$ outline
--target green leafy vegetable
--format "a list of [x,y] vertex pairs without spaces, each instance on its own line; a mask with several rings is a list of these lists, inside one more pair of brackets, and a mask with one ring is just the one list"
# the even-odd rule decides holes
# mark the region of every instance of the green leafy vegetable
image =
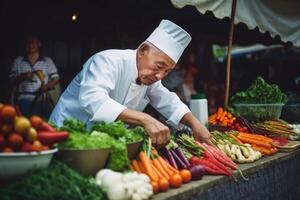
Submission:
[[278,85],[273,84],[271,85],[265,82],[263,78],[259,76],[246,91],[239,92],[232,96],[231,101],[232,104],[240,103],[255,104],[271,104],[282,103],[286,103],[288,99],[286,94],[285,94],[279,89]]
[[115,140],[106,133],[100,132],[93,132],[93,134],[84,134],[76,132],[71,132],[69,139],[64,142],[57,144],[58,148],[77,149],[90,149],[103,148],[107,148],[111,147],[111,146],[114,141]]
[[109,168],[116,171],[120,171],[122,170],[130,164],[130,162],[128,158],[128,154],[126,144],[122,142],[114,141],[116,142],[113,142],[111,151],[109,159],[107,166]]
[[231,101],[234,107],[233,113],[243,116],[249,120],[254,121],[260,121],[277,118],[279,117],[282,107],[283,106],[279,104],[283,104],[287,102],[287,95],[282,92],[277,85],[273,84],[271,85],[265,82],[262,77],[258,77],[246,91],[239,92],[232,96]]
[[78,120],[71,119],[64,122],[64,126],[59,129],[62,130],[66,130],[70,132],[70,136],[68,140],[64,142],[58,144],[58,148],[73,149],[87,149],[106,148],[111,147],[110,157],[107,166],[111,169],[118,171],[120,171],[130,164],[128,157],[127,147],[126,143],[131,143],[141,141],[143,140],[144,133],[144,129],[141,127],[137,127],[130,129],[126,128],[123,122],[120,121],[108,123],[102,122],[97,123],[92,127],[91,132],[87,131],[86,127],[84,123]]
[[93,130],[94,130],[107,133],[111,136],[120,141],[122,141],[126,143],[128,143],[140,141],[143,139],[144,133],[144,129],[141,127],[137,127],[133,129],[127,129],[122,121],[117,121],[115,122],[108,123],[102,122],[98,123],[93,126],[92,129]]
[[73,133],[75,132],[83,134],[87,134],[88,132],[86,128],[86,126],[82,121],[75,119],[69,119],[64,121],[64,126],[59,129],[62,130],[63,130]]
[[95,180],[86,178],[82,176],[78,173],[64,164],[59,162],[55,162],[47,168],[37,171],[27,176],[23,179],[13,183],[7,186],[2,186],[0,190],[1,198],[3,200],[34,200],[38,199],[49,200],[57,199],[64,200],[76,199],[89,200],[96,200],[107,199],[106,195],[99,186],[95,184]]

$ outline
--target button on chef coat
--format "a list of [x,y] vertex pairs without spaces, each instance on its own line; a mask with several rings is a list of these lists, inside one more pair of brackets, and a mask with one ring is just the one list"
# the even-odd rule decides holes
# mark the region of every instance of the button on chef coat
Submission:
[[49,119],[61,127],[64,120],[73,118],[78,119],[90,125],[94,122],[103,121],[110,122],[115,121],[122,111],[128,107],[140,111],[144,109],[149,101],[152,106],[168,119],[167,123],[174,126],[178,125],[182,117],[188,112],[190,112],[189,108],[182,102],[175,93],[171,92],[162,85],[160,80],[148,86],[144,85],[137,85],[136,80],[138,76],[136,61],[136,50],[107,50],[98,53],[91,57],[84,65],[81,71],[72,81],[61,96],[52,113]]

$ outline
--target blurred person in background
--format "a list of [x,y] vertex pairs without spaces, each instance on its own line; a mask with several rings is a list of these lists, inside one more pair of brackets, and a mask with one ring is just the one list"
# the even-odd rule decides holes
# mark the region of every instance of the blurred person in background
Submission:
[[17,57],[13,62],[12,67],[9,74],[9,78],[12,85],[14,87],[11,99],[11,103],[18,107],[23,115],[28,116],[35,114],[41,116],[47,120],[49,116],[54,103],[50,96],[49,91],[54,90],[55,86],[59,86],[59,75],[56,67],[54,63],[51,58],[41,55],[40,51],[41,43],[37,35],[33,34],[30,34],[26,36],[24,44],[25,50],[25,55]]

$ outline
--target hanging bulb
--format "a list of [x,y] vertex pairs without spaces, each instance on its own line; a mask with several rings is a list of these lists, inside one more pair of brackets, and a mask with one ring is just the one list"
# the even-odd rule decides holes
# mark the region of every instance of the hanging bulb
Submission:
[[77,14],[75,13],[73,13],[72,18],[71,17],[72,21],[76,21],[77,19]]

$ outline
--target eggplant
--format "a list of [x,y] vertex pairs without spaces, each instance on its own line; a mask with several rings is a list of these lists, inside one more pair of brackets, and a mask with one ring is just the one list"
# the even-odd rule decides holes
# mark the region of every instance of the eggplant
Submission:
[[176,169],[178,169],[178,167],[174,158],[171,152],[170,152],[165,146],[162,150],[163,155],[168,161],[170,165]]
[[169,149],[169,150],[174,158],[178,167],[178,169],[187,169],[187,167],[185,163],[180,159],[173,149]]
[[192,180],[198,180],[202,179],[202,178],[205,173],[205,169],[202,165],[198,164],[194,164],[193,166],[193,164],[189,166],[188,169],[191,172],[192,176]]
[[184,155],[184,154],[181,148],[179,147],[178,147],[174,149],[174,151],[180,159],[184,162],[187,167],[189,167],[190,163],[189,162]]

